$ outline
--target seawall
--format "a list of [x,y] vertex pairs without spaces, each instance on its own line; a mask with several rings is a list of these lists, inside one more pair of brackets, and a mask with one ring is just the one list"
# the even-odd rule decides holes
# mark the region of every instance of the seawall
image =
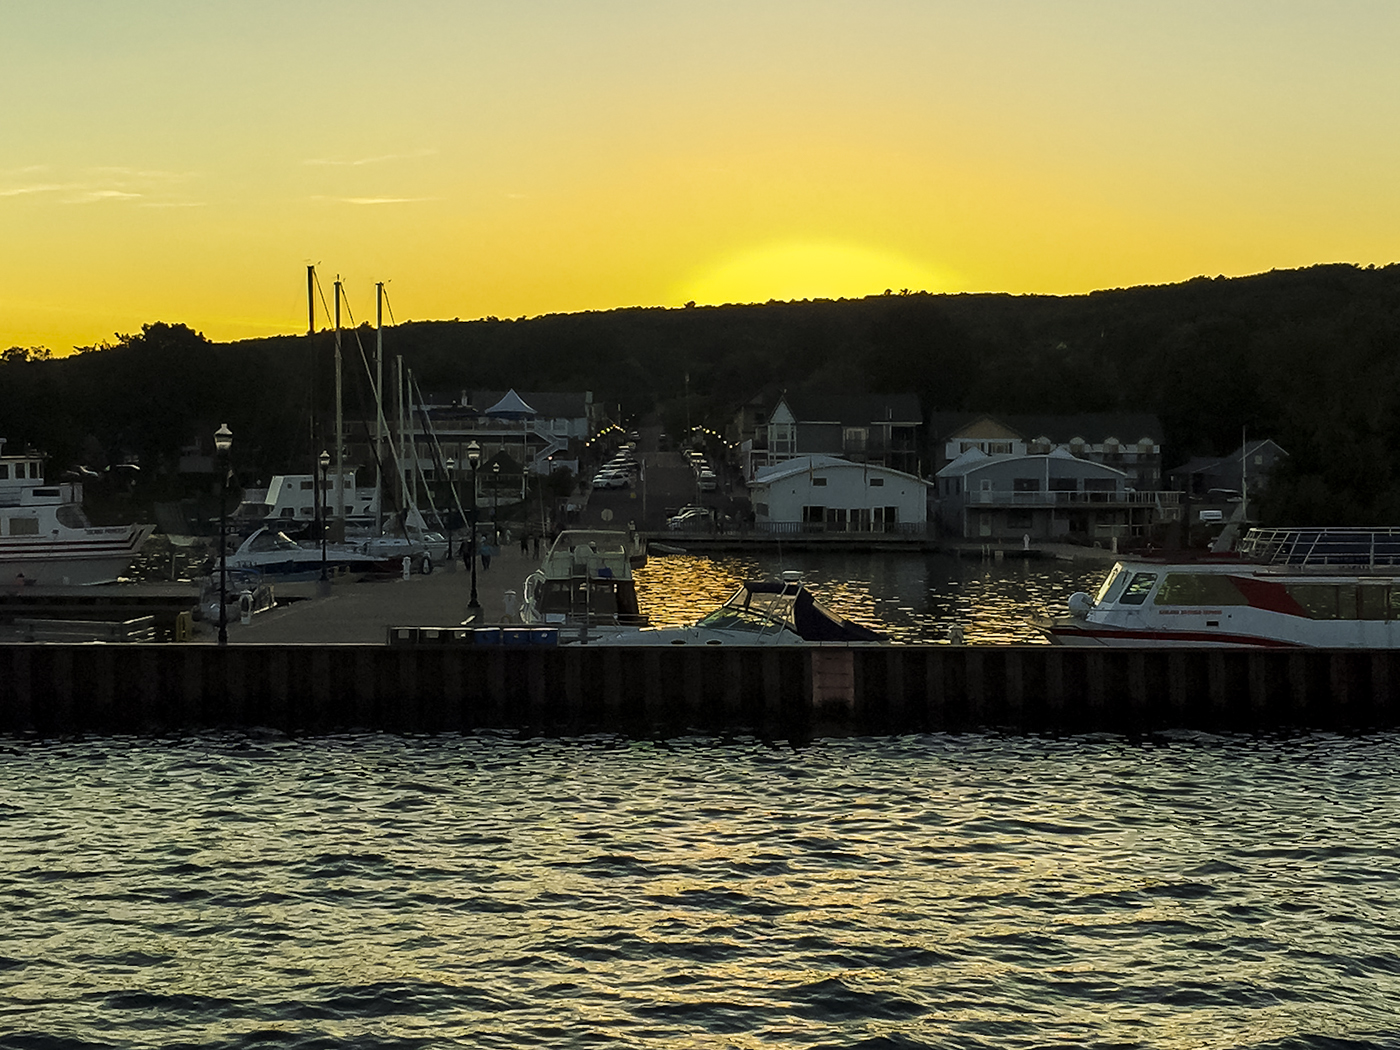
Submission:
[[0,646],[0,732],[14,734],[166,732],[229,726],[263,726],[297,734],[359,729],[430,733],[495,728],[566,734],[611,730],[644,735],[746,731],[792,740],[827,735],[1003,729],[1020,732],[1150,732],[1174,729],[1269,731],[1283,729],[1351,731],[1395,727],[1400,706],[1400,651],[1193,649],[1077,649],[1046,646],[958,647],[947,645],[801,648],[477,646],[429,642],[397,645],[303,645],[17,644]]

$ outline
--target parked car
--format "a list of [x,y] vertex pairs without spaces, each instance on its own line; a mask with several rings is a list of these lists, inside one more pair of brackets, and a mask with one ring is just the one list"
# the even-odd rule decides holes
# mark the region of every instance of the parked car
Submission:
[[698,486],[701,491],[714,491],[718,489],[717,477],[712,471],[706,469],[699,471],[698,478]]
[[594,476],[592,483],[593,488],[598,489],[627,488],[630,484],[630,477],[623,472],[603,470]]
[[709,525],[712,521],[712,515],[708,508],[698,507],[690,507],[682,510],[668,520],[668,528],[675,530],[679,529],[703,527]]

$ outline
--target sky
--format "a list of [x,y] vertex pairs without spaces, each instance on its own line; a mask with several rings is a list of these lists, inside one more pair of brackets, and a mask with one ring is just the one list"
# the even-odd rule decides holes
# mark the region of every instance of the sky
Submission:
[[314,264],[327,293],[338,274],[345,281],[349,320],[373,320],[375,282],[385,280],[394,321],[876,294],[888,289],[1063,294],[1332,262],[1394,262],[1400,233],[1400,5],[1391,0],[964,0],[705,0],[541,0],[424,2],[3,0],[0,16],[0,343],[68,352],[159,321],[184,323],[219,341],[306,330],[306,265]]

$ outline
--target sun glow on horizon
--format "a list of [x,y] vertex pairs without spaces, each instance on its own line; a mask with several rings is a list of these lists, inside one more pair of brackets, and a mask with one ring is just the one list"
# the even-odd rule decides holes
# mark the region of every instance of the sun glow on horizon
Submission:
[[694,271],[674,292],[677,301],[691,301],[708,305],[813,299],[858,298],[891,290],[946,292],[961,290],[958,276],[949,271],[939,271],[895,253],[838,241],[798,239],[749,248],[709,267]]

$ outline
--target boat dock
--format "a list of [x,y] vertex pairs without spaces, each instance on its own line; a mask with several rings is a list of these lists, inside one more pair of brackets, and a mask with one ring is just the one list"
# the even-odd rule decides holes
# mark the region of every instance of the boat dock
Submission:
[[[496,729],[555,734],[613,731],[645,735],[749,731],[790,741],[845,734],[972,731],[1149,733],[1177,729],[1214,731],[1359,730],[1400,726],[1400,650],[1091,648],[948,645],[597,647],[542,645],[527,632],[493,632],[487,645],[465,628],[471,574],[459,564],[455,570],[357,583],[333,581],[328,596],[317,596],[317,582],[278,587],[282,606],[228,626],[229,646],[216,646],[213,625],[199,624],[190,643],[81,644],[65,641],[0,644],[0,733],[162,732],[256,725],[298,734],[360,729],[415,733]],[[505,545],[489,570],[477,572],[483,622],[500,625],[535,559]],[[189,604],[194,589],[153,584],[146,600]]]

